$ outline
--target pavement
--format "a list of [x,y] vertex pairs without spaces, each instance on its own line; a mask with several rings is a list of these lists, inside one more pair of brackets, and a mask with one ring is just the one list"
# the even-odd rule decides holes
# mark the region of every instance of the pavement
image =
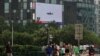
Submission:
[[100,56],[100,54],[95,54],[95,56]]
[[[87,54],[82,54],[79,56],[90,56]],[[100,56],[100,54],[96,54],[93,56]]]

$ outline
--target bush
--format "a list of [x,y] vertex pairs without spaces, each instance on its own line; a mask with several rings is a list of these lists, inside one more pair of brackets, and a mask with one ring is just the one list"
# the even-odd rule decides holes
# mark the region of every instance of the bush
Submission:
[[[44,56],[46,55],[42,52],[41,51],[41,47],[29,45],[14,45],[13,48],[13,55],[16,56]],[[0,56],[4,56],[5,55],[4,50],[4,46],[0,46]]]

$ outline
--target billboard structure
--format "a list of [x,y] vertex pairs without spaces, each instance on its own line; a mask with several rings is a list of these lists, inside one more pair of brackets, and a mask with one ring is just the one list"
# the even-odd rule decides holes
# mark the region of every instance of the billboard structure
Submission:
[[50,21],[60,22],[61,24],[62,20],[62,5],[52,4],[40,3],[36,3],[36,12],[35,10],[36,16],[36,20],[39,20],[45,23],[52,22]]

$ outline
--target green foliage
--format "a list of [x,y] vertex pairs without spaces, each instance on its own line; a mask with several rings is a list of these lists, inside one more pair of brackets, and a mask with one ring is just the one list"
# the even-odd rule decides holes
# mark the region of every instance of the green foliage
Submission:
[[14,44],[27,45],[32,45],[33,43],[33,36],[32,35],[25,32],[21,33],[15,32],[14,35]]
[[37,46],[27,45],[14,45],[13,47],[13,51],[15,52],[19,52],[22,51],[20,52],[31,51],[41,51],[41,47]]
[[[77,40],[75,40],[75,28],[73,24],[65,25],[61,30],[59,27],[55,22],[52,22],[48,24],[48,33],[47,35],[47,30],[45,26],[43,25],[45,24],[37,24],[33,22],[27,22],[26,25],[23,25],[23,23],[15,23],[14,21],[14,44],[27,45],[37,45],[39,46],[47,44],[48,38],[47,39],[48,35],[48,34],[53,36],[53,42],[58,43],[61,41],[74,44],[77,44]],[[6,42],[4,41],[11,41],[11,33],[12,35],[11,29],[11,25],[10,28],[7,26],[6,25],[4,22],[4,18],[2,17],[0,17],[0,32],[1,30],[0,37],[0,45],[2,45]],[[100,38],[97,37],[95,33],[89,31],[84,28],[83,36],[83,40],[81,40],[81,44],[100,44]]]
[[8,29],[8,27],[4,20],[4,19],[5,18],[0,16],[0,34],[1,34],[3,30]]
[[[44,56],[45,54],[41,52],[41,47],[37,46],[27,45],[15,45],[12,47],[13,53],[13,55],[16,56],[30,56],[28,55],[35,56],[33,55],[38,56]],[[6,55],[5,54],[4,46],[0,46],[0,55],[2,56]]]

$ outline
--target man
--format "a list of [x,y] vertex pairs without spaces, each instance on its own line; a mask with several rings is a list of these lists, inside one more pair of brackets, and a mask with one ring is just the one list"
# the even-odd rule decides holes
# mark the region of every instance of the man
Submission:
[[91,46],[88,48],[89,52],[89,56],[94,56],[95,51],[93,47]]
[[12,56],[12,48],[9,41],[8,41],[5,47],[6,52],[7,56]]
[[65,56],[65,49],[64,45],[62,46],[61,46],[60,50],[60,54],[61,56]]
[[47,56],[52,56],[53,54],[53,49],[51,45],[48,45],[46,49],[46,52]]
[[73,49],[75,56],[79,56],[79,47],[78,46],[74,46]]

